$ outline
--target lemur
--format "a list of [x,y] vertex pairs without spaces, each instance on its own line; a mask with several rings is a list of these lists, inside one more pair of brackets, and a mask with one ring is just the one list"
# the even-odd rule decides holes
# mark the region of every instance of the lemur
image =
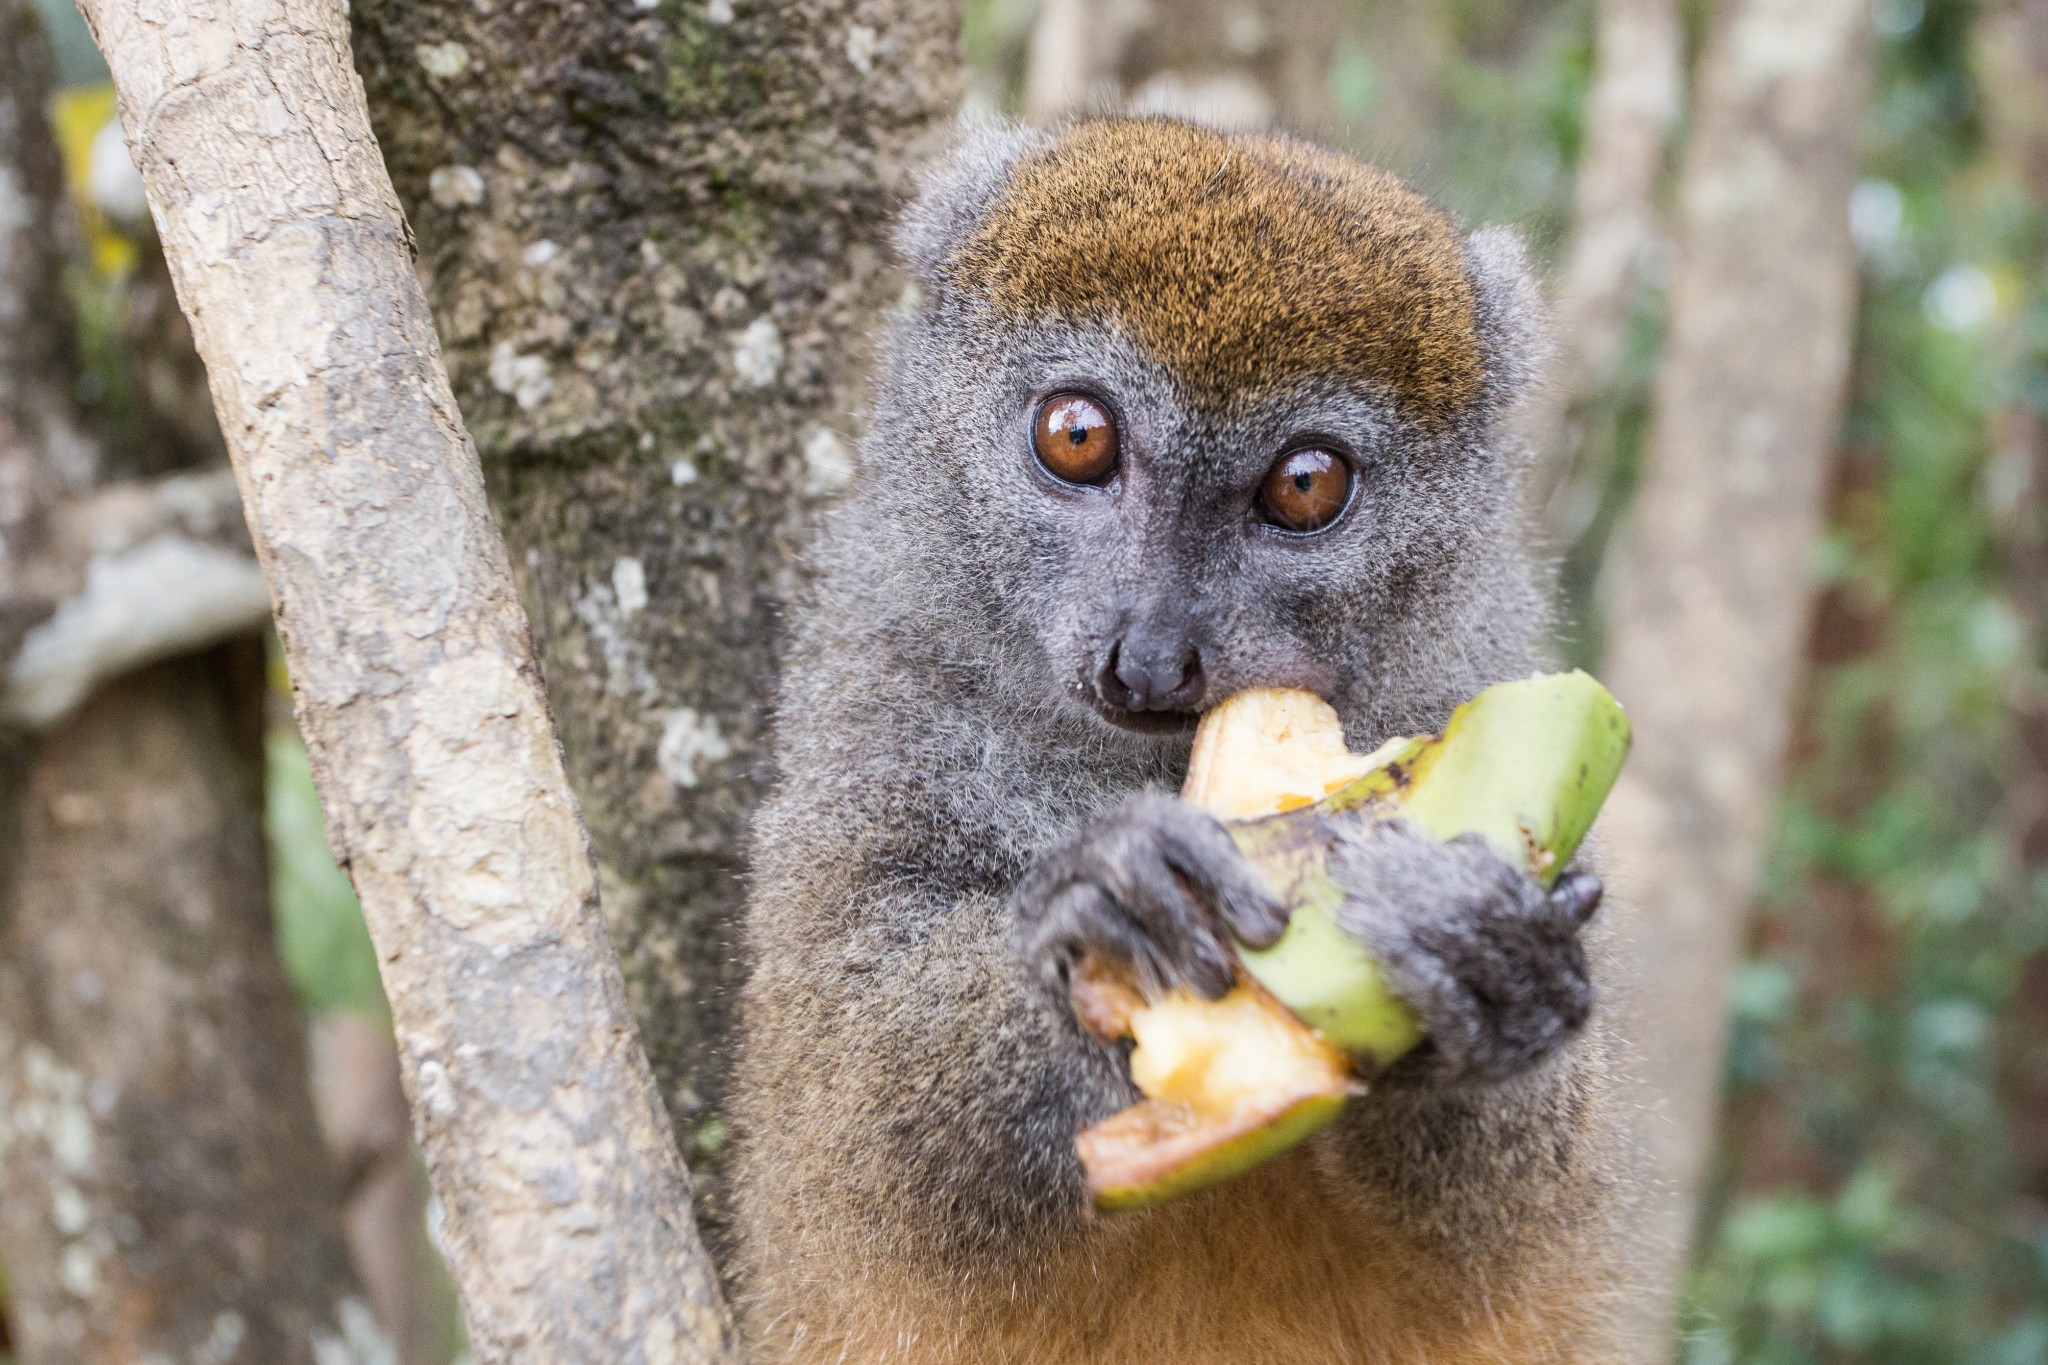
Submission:
[[1592,1013],[1587,876],[1553,896],[1486,846],[1385,826],[1335,854],[1344,928],[1367,945],[1427,1025],[1430,1043],[1372,1083],[1332,1129],[1247,1178],[1150,1211],[1092,1216],[1074,1146],[1076,1131],[1137,1098],[1120,1055],[1075,1022],[1066,973],[1084,951],[1123,961],[1144,980],[1220,994],[1232,979],[1230,939],[1272,942],[1282,915],[1220,825],[1175,797],[1200,711],[1249,685],[1308,688],[1337,707],[1354,750],[1434,728],[1482,686],[1536,671],[1549,617],[1516,506],[1519,461],[1505,418],[1542,360],[1542,299],[1512,232],[1463,233],[1448,214],[1383,170],[1282,136],[1228,136],[1172,120],[1114,118],[1049,131],[982,129],[935,172],[897,234],[914,285],[890,326],[858,483],[820,533],[814,587],[793,628],[778,713],[778,785],[756,822],[735,1112],[742,1314],[758,1361],[1030,1363],[1615,1362],[1625,1184],[1612,1041]]

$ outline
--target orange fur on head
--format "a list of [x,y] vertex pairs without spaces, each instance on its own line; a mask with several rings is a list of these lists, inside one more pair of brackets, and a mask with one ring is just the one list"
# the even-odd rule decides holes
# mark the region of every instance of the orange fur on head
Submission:
[[1341,374],[1382,386],[1425,422],[1448,415],[1477,398],[1483,379],[1475,300],[1459,230],[1446,214],[1383,170],[1280,137],[1234,138],[1173,121],[1117,119],[1078,124],[1019,162],[985,220],[949,263],[953,283],[1012,317],[1101,317],[1120,322],[1183,386],[1208,397],[1257,395],[1272,383],[1310,374]]

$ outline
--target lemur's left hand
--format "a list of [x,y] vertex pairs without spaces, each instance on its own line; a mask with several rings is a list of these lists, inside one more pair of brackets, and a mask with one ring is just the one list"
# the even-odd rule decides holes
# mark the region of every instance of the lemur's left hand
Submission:
[[1336,915],[1341,927],[1377,957],[1391,986],[1418,1012],[1429,1040],[1392,1070],[1395,1079],[1498,1081],[1519,1073],[1549,1053],[1587,1020],[1593,994],[1579,933],[1601,901],[1601,883],[1591,872],[1568,872],[1548,891],[1475,835],[1442,842],[1396,821],[1367,829],[1333,849],[1329,868],[1345,897]]

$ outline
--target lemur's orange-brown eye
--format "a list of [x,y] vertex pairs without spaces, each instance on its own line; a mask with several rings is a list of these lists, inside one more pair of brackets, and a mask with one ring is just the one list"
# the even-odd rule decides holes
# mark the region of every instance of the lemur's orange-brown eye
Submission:
[[1100,403],[1084,395],[1066,392],[1047,399],[1039,408],[1034,424],[1034,445],[1039,462],[1056,477],[1069,483],[1092,484],[1102,482],[1117,468],[1120,446],[1114,420]]
[[1304,533],[1321,530],[1337,519],[1349,502],[1352,476],[1349,464],[1334,452],[1319,448],[1302,448],[1286,454],[1269,469],[1259,492],[1259,508],[1270,522],[1289,531]]

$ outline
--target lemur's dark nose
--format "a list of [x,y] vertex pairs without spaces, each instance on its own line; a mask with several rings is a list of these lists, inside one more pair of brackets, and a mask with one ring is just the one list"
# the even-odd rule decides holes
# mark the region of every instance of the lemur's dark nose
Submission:
[[1150,638],[1135,632],[1113,644],[1097,680],[1100,693],[1109,703],[1131,711],[1173,711],[1197,709],[1206,689],[1206,677],[1198,648],[1183,639]]

